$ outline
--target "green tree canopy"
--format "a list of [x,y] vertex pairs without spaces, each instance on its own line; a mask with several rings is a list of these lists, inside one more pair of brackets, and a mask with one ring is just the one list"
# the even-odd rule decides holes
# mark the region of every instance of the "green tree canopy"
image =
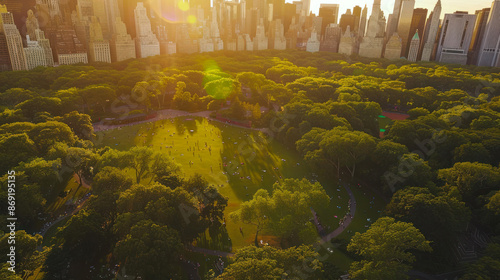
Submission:
[[410,269],[410,265],[415,261],[415,257],[412,253],[411,250],[427,251],[431,251],[430,242],[426,240],[423,234],[410,223],[400,222],[395,221],[393,218],[385,217],[379,219],[364,233],[356,233],[347,247],[348,251],[356,253],[363,258],[363,260],[354,262],[351,266],[349,273],[352,279],[372,279],[376,280],[389,279],[408,279],[406,272]]

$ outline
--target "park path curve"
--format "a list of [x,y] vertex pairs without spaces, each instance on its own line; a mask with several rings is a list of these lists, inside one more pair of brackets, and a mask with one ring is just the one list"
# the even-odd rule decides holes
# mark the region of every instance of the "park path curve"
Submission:
[[351,189],[345,184],[347,183],[341,183],[342,185],[348,193],[348,194],[350,198],[350,211],[349,215],[346,215],[346,217],[344,221],[343,226],[340,226],[330,233],[322,237],[321,243],[329,242],[332,239],[336,237],[342,233],[350,224],[354,218],[355,217],[356,207],[356,200],[354,195]]
[[[49,223],[51,224],[42,230],[39,234],[44,238],[49,229],[50,229],[55,225],[61,221],[69,217],[74,215],[80,211],[88,201],[91,195],[87,195],[87,196],[81,199],[80,203],[77,204],[74,210],[70,212],[65,215],[59,217],[55,220]],[[89,189],[92,187],[84,181],[86,180],[82,180],[82,186],[79,186]],[[73,179],[78,181],[79,180],[76,174],[73,174]],[[41,244],[38,248],[39,252],[43,250]]]
[[127,126],[131,126],[143,123],[147,123],[154,122],[161,120],[169,119],[174,118],[186,116],[200,117],[209,118],[212,111],[205,111],[197,112],[193,113],[185,111],[170,109],[165,109],[163,110],[157,111],[157,116],[151,119],[140,121],[127,124],[109,125],[104,125],[102,121],[93,125],[94,129],[94,132],[96,132],[115,129]]
[[189,249],[188,250],[193,252],[206,254],[207,255],[217,256],[222,257],[229,258],[234,256],[234,253],[232,253],[221,251],[207,249],[198,247],[191,246],[187,248]]

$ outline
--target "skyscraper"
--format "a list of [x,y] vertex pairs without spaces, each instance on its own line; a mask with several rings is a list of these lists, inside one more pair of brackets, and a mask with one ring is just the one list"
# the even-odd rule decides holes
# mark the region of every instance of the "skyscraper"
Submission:
[[374,0],[373,6],[372,9],[372,13],[368,21],[368,25],[366,35],[366,37],[373,37],[371,38],[379,37],[383,37],[385,32],[385,25],[386,21],[382,11],[381,8],[381,0]]
[[104,38],[102,29],[97,17],[93,16],[90,25],[90,41],[89,48],[90,60],[93,62],[104,62],[111,63],[111,57],[109,41],[105,40]]
[[111,49],[110,49],[112,57],[112,61],[121,61],[133,58],[136,58],[135,42],[127,32],[126,26],[124,22],[122,21],[120,17],[115,18],[115,23],[113,28],[115,31],[111,44]]
[[311,36],[307,42],[306,49],[307,52],[318,52],[320,49],[320,42],[318,38],[318,35],[315,28],[314,27],[311,33]]
[[409,46],[408,45],[412,35],[410,32],[413,14],[415,4],[415,0],[403,0],[401,4],[401,10],[397,30],[397,32],[400,37],[402,41],[402,46],[401,57],[407,57],[408,51]]
[[213,40],[214,46],[214,50],[216,51],[223,50],[224,43],[223,42],[220,35],[220,32],[217,20],[217,9],[213,7],[212,12],[212,18],[210,26],[210,33]]
[[151,27],[151,23],[147,15],[147,11],[142,2],[139,2],[134,12],[136,31],[136,47],[137,57],[140,58],[159,55],[160,53],[160,45],[158,39],[152,31]]
[[36,40],[35,30],[39,29],[39,24],[38,20],[35,16],[32,10],[28,10],[27,16],[25,24],[26,28],[26,35],[28,35],[29,36],[31,40]]
[[[49,40],[45,38],[44,32],[40,29],[40,25],[38,20],[35,16],[32,10],[28,10],[27,15],[26,21],[25,25],[26,25],[27,48],[24,49],[27,61],[28,69],[32,69],[36,67],[41,65],[46,66],[53,66],[54,64],[53,55]],[[43,53],[43,55],[40,54],[40,49]]]
[[46,61],[45,62],[45,66],[49,66],[50,67],[54,66],[54,61],[53,54],[49,39],[45,39],[45,34],[42,30],[38,29],[36,30],[35,31],[35,38],[38,43],[43,49],[45,53],[45,57]]
[[215,48],[214,46],[214,42],[211,36],[210,29],[206,22],[203,25],[203,36],[199,41],[199,51],[200,53],[209,52],[213,52]]
[[480,50],[478,64],[480,66],[500,66],[500,4],[500,0],[495,0],[492,4],[491,10],[489,14],[488,20],[485,31]]
[[402,45],[401,38],[399,37],[397,32],[394,32],[386,44],[385,48],[384,57],[385,58],[391,60],[401,59],[401,51]]
[[318,16],[322,18],[322,26],[321,30],[324,31],[327,25],[332,24],[332,23],[337,24],[339,15],[339,4],[321,4],[320,7]]
[[279,19],[272,21],[269,28],[269,49],[283,50],[286,49],[286,39],[284,35],[284,29],[283,24],[282,24],[280,19]]
[[13,15],[14,21],[18,23],[18,24],[24,22],[24,19],[26,15],[26,11],[31,8],[35,6],[36,2],[36,0],[0,0],[0,4],[4,4],[5,5],[7,10]]
[[445,63],[466,64],[468,52],[476,19],[476,15],[471,15],[466,12],[456,12],[452,14],[445,14],[443,25],[436,55],[436,61]]
[[77,5],[76,9],[78,17],[81,21],[84,21],[90,24],[91,18],[94,14],[93,0],[77,0]]
[[106,15],[107,24],[109,29],[109,35],[112,37],[115,33],[116,32],[115,25],[116,18],[121,18],[120,12],[117,0],[104,0]]
[[353,54],[354,54],[356,43],[356,38],[352,35],[350,31],[350,27],[348,27],[346,31],[343,35],[340,40],[339,47],[339,53],[342,54],[349,56]]
[[310,1],[312,0],[301,0],[302,4],[303,2],[302,7],[303,15],[306,16],[308,16],[310,12]]
[[80,40],[77,35],[75,30],[72,26],[66,25],[59,25],[56,30],[53,34],[53,40],[55,47],[55,51],[59,65],[64,65],[80,63],[88,63],[88,58],[87,51],[85,46]]
[[359,6],[355,6],[353,9],[353,14],[355,19],[353,20],[355,21],[354,26],[354,32],[358,34],[360,22],[362,12],[362,8]]
[[10,58],[7,46],[7,42],[4,34],[0,30],[0,71],[7,71],[12,70],[11,67]]
[[467,64],[473,65],[477,65],[481,47],[485,32],[491,8],[486,8],[481,10],[477,10],[475,14],[477,16],[472,40],[469,49],[468,60]]
[[391,38],[391,37],[395,31],[396,32],[398,28],[399,21],[401,9],[402,1],[404,0],[395,0],[394,8],[393,9],[393,13],[388,16],[387,29],[387,38]]
[[285,34],[288,30],[292,21],[292,18],[295,18],[296,15],[295,10],[296,12],[296,7],[294,4],[286,3],[285,2],[284,11],[284,21],[283,19],[284,30]]
[[384,44],[384,40],[386,20],[381,9],[381,0],[374,0],[372,11],[368,24],[367,31],[365,37],[363,37],[359,46],[359,55],[361,56],[373,58],[379,58],[382,56],[382,52]]
[[418,34],[418,30],[417,29],[410,43],[409,49],[408,60],[414,62],[416,62],[417,61],[418,53],[420,45],[420,39]]
[[365,35],[366,30],[367,18],[368,9],[366,5],[365,6],[364,8],[363,8],[361,17],[359,31],[358,33],[359,37],[364,37]]
[[269,0],[269,3],[273,5],[273,19],[280,19],[283,21],[285,14],[285,0]]
[[424,35],[423,42],[422,54],[421,59],[423,61],[429,61],[433,52],[439,27],[441,11],[441,0],[438,0],[431,15],[427,21],[426,31]]
[[43,48],[39,45],[38,41],[31,41],[29,35],[27,35],[27,46],[24,50],[27,66],[27,70],[30,70],[35,68],[39,66],[47,66],[46,64],[46,60],[45,56],[46,54]]
[[14,18],[12,13],[8,12],[6,6],[0,6],[0,32],[5,36],[7,48],[12,69],[12,70],[16,71],[23,70],[27,70],[27,64],[21,36],[19,31],[14,23]]
[[268,49],[268,39],[266,35],[264,24],[264,20],[261,18],[257,27],[256,34],[256,35],[253,41],[253,50],[263,50]]
[[[423,38],[423,34],[425,29],[425,25],[427,17],[427,15],[428,9],[417,8],[415,10],[414,8],[412,20],[410,28],[410,35],[412,34],[414,35],[417,31],[418,29],[419,42],[421,42],[420,38]],[[412,37],[408,43],[408,46],[413,39],[413,35]],[[416,58],[419,58],[418,54]]]
[[333,24],[328,25],[325,30],[325,34],[321,43],[320,48],[321,51],[336,52],[334,53],[338,52],[338,49],[342,32],[341,28],[336,24],[331,23]]
[[342,15],[340,21],[339,25],[342,29],[342,32],[345,32],[347,28],[347,26],[350,26],[352,31],[356,32],[355,19],[357,18],[352,14],[350,9],[347,9],[346,13]]

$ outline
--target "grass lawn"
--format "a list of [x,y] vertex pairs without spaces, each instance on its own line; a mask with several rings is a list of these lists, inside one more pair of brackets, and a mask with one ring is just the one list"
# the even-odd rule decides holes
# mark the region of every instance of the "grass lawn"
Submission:
[[[243,128],[226,125],[222,123],[194,117],[182,117],[173,119],[135,125],[102,132],[100,146],[107,146],[120,150],[127,150],[134,146],[149,146],[160,152],[167,154],[180,165],[186,177],[198,173],[218,187],[219,191],[229,199],[228,206],[225,212],[226,216],[237,209],[241,203],[252,198],[253,194],[261,188],[271,190],[273,184],[287,178],[304,178],[315,180],[313,173],[296,152],[289,150],[280,143],[273,141],[269,142],[261,132]],[[236,223],[226,218],[227,233],[221,234],[217,242],[209,240],[209,236],[198,239],[198,246],[213,249],[227,250],[230,244],[233,251],[244,246],[253,244],[255,232],[254,226]],[[337,227],[339,221],[347,211],[348,194],[343,188],[339,188],[336,183],[328,180],[320,180],[331,199],[330,209],[324,213],[318,213],[324,226],[329,227],[332,231]],[[377,200],[371,212],[370,198],[364,196],[362,191],[352,188],[356,196],[358,208],[355,219],[348,229],[355,231],[364,231],[367,217],[374,217],[378,215],[376,209],[380,209]],[[275,238],[264,234],[258,238],[271,244],[276,244]],[[341,252],[336,254],[336,258],[344,258],[344,263],[351,263]],[[346,234],[343,238],[349,238]]]

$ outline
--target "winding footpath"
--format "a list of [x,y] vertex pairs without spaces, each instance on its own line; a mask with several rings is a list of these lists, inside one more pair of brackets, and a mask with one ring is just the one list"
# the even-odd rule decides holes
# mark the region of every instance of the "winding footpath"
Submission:
[[[87,196],[81,199],[81,200],[76,206],[74,210],[70,212],[65,215],[59,217],[55,220],[50,222],[50,224],[39,233],[44,239],[46,237],[45,236],[50,229],[61,221],[76,214],[77,213],[83,208],[88,201],[91,195],[87,195]],[[91,188],[83,179],[82,186],[79,187],[83,187],[89,189]],[[40,251],[44,251],[41,244],[37,249]],[[73,174],[73,179],[78,181],[79,180],[76,174],[74,176]]]
[[354,195],[349,187],[344,183],[342,183],[343,188],[344,187],[348,194],[350,198],[350,212],[348,216],[347,214],[342,226],[340,226],[336,229],[330,233],[322,237],[322,243],[328,242],[342,233],[350,224],[354,218],[355,217],[356,207],[356,200]]

